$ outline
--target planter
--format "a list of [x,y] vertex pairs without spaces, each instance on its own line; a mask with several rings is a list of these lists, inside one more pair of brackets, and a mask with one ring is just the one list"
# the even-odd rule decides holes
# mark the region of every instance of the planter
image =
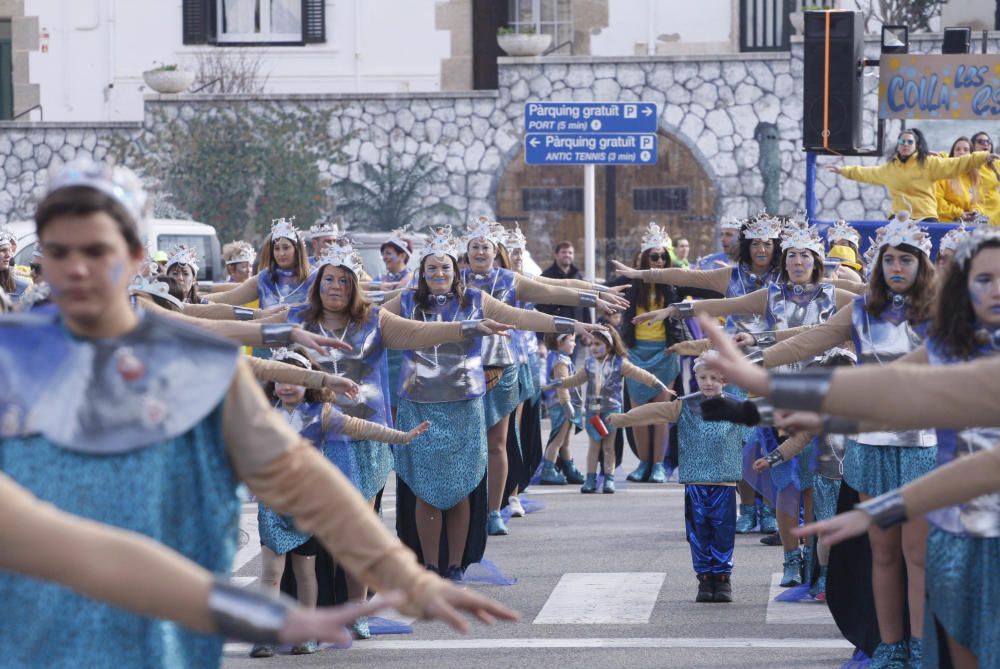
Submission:
[[800,11],[789,13],[789,20],[797,35],[804,35],[804,12]]
[[513,33],[512,34],[498,35],[497,38],[500,48],[510,56],[519,57],[536,56],[540,55],[550,46],[552,39],[552,35],[548,34],[535,34]]
[[195,77],[195,73],[187,70],[178,69],[176,70],[149,70],[142,73],[143,79],[150,88],[160,94],[175,94],[183,92],[188,89],[193,82]]

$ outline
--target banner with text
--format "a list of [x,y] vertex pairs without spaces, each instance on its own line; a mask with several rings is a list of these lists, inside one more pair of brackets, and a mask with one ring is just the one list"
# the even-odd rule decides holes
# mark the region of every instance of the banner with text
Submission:
[[935,55],[907,54],[882,54],[880,66],[879,97],[879,117],[886,119],[935,119],[942,120],[959,119],[1000,120],[1000,55],[979,54]]

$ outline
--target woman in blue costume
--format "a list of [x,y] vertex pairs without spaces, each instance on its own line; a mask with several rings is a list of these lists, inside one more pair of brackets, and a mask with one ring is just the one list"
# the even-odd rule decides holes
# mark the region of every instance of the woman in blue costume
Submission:
[[[705,270],[689,270],[678,268],[648,269],[633,269],[615,261],[617,271],[623,276],[649,283],[659,283],[714,293],[730,298],[739,297],[767,287],[780,279],[781,241],[781,229],[779,220],[762,214],[739,226],[737,262],[731,266],[712,267]],[[738,486],[740,502],[736,533],[749,533],[758,523],[758,512],[754,491],[750,485],[742,481]],[[767,328],[763,318],[756,314],[734,314],[727,317],[726,326],[728,332],[759,332]],[[765,533],[777,532],[773,508],[765,503],[760,510],[760,529]],[[675,345],[674,350],[694,357],[706,349],[682,343]],[[734,221],[725,221],[724,226],[734,226]]]
[[[432,423],[431,430],[404,449],[396,449],[397,493],[397,532],[430,569],[460,581],[464,567],[481,559],[485,547],[487,458],[486,421],[482,398],[486,390],[480,339],[471,337],[465,341],[404,352],[398,415],[399,429],[406,429],[425,420]],[[423,251],[417,285],[386,303],[383,308],[418,322],[463,322],[463,331],[473,334],[465,325],[468,319],[483,317],[534,331],[588,332],[598,327],[513,308],[476,289],[463,286],[457,270],[458,251],[448,229],[437,230]]]
[[[929,259],[930,238],[912,221],[896,219],[878,231],[874,246],[878,249],[866,295],[859,296],[824,324],[781,342],[763,353],[764,366],[777,367],[809,358],[850,340],[862,364],[886,364],[910,354],[920,347],[926,333],[934,291],[934,268]],[[871,568],[861,544],[839,548],[831,558],[834,586],[831,590],[831,607],[849,639],[873,656],[873,668],[891,666],[893,656],[906,657],[908,637],[911,656],[920,657],[920,627],[923,614],[924,568],[927,527],[924,521],[917,519],[892,532],[872,531],[869,536]],[[935,464],[937,442],[932,431],[881,432],[859,434],[847,444],[843,464],[844,496],[855,490],[863,501],[898,487],[929,471]],[[867,591],[873,593],[879,634],[860,623],[859,611],[869,608]],[[911,630],[903,630],[903,607],[909,602]],[[782,463],[780,456],[772,453],[775,465]],[[907,587],[903,588],[904,561]]]
[[[305,439],[322,451],[343,435],[361,439],[378,439],[384,442],[407,444],[429,427],[425,422],[406,434],[369,421],[344,415],[331,403],[332,396],[324,391],[290,383],[267,383],[265,392],[284,420]],[[294,527],[291,519],[262,504],[258,507],[258,523],[262,548],[262,584],[278,591],[282,572],[286,565],[286,555],[291,553],[291,564],[295,578],[297,599],[305,607],[315,607],[317,602],[316,554],[321,549],[315,539]],[[305,350],[284,348],[275,351],[272,360],[308,370],[319,370],[319,365],[311,360]],[[251,651],[251,657],[272,657],[275,649],[269,644],[256,644]],[[319,650],[316,642],[308,641],[292,647],[292,654],[310,654]],[[360,629],[367,631],[367,618],[359,617],[351,626],[356,635]],[[350,598],[356,603],[366,601],[366,592]],[[355,579],[348,579],[349,586]]]
[[[308,331],[345,342],[351,346],[351,351],[334,351],[316,358],[324,371],[347,377],[359,384],[361,389],[358,397],[336,396],[336,404],[345,415],[389,426],[393,424],[388,398],[387,350],[423,347],[464,340],[459,324],[415,324],[371,304],[358,284],[362,260],[349,244],[329,247],[327,253],[316,261],[317,278],[309,292],[307,303],[293,307],[287,314],[287,322],[301,325]],[[373,508],[392,468],[393,456],[387,444],[375,440],[342,434],[326,440],[322,451],[351,481]],[[321,584],[321,605],[337,601],[331,556],[319,550],[318,565]],[[367,589],[365,585],[346,574],[346,594],[349,599],[359,601],[366,598]],[[489,321],[477,325],[477,333],[486,335],[495,331]],[[356,631],[360,638],[369,638],[367,627],[362,620]]]
[[[551,429],[542,462],[541,483],[545,485],[565,485],[569,483],[582,484],[585,480],[578,471],[570,458],[569,441],[572,435],[583,429],[582,403],[578,394],[569,388],[545,389],[543,397],[550,416]],[[546,361],[546,385],[560,382],[576,373],[573,356],[576,346],[575,336],[569,334],[551,335],[546,335],[547,356]],[[561,463],[560,471],[557,467],[557,457]],[[574,477],[573,472],[579,473]]]
[[[781,242],[781,279],[767,287],[742,297],[684,303],[639,316],[636,320],[650,320],[680,315],[686,317],[703,314],[716,317],[740,314],[761,317],[767,331],[758,331],[756,341],[762,344],[775,339],[774,331],[822,323],[829,319],[837,309],[847,304],[854,298],[854,294],[820,281],[822,274],[823,245],[814,230],[795,227],[787,231]],[[797,541],[789,533],[797,524],[800,497],[805,501],[807,518],[811,511],[810,491],[812,475],[805,453],[783,467],[772,470],[772,476],[783,506],[778,507],[778,522],[785,553],[785,585],[795,585],[802,582],[801,568],[802,560]],[[757,440],[773,449],[777,447],[777,439],[772,428],[759,428],[756,432]],[[754,440],[750,440],[747,448],[754,448]]]
[[[412,246],[409,240],[404,237],[405,229],[397,229],[392,232],[387,240],[380,245],[380,252],[386,271],[374,277],[374,282],[369,286],[382,291],[398,290],[410,285],[413,279],[413,272],[407,267],[412,251]],[[387,354],[389,399],[393,416],[395,416],[398,400],[399,375],[402,357],[401,350],[390,349]]]
[[9,300],[16,304],[20,299],[22,295],[32,284],[28,278],[18,275],[11,263],[17,248],[17,239],[13,232],[4,226],[0,226],[0,287],[6,294]]
[[[490,466],[488,483],[489,525],[488,530],[491,535],[506,535],[508,530],[500,514],[508,479],[508,418],[515,410],[519,402],[518,369],[514,353],[506,338],[494,336],[485,338],[482,343],[482,361],[486,377],[486,393],[483,400],[485,415]],[[500,240],[492,221],[481,216],[467,234],[470,268],[461,274],[463,285],[480,290],[511,306],[521,303],[552,304],[615,309],[595,293],[541,283],[505,268],[494,266]]]
[[[233,344],[153,314],[133,310],[127,284],[145,258],[140,227],[145,220],[145,195],[132,174],[87,162],[70,164],[55,174],[35,216],[45,259],[45,274],[60,314],[51,317],[7,316],[0,325],[0,469],[40,499],[69,512],[151,536],[215,573],[228,573],[236,547],[239,513],[238,482],[245,481],[261,501],[294,518],[298,528],[312,533],[350,569],[382,590],[401,589],[415,613],[457,621],[454,605],[480,613],[496,608],[505,617],[510,613],[486,599],[458,590],[426,573],[400,543],[387,534],[343,476],[274,415]],[[170,623],[134,616],[51,585],[0,574],[0,601],[17,616],[0,624],[0,649],[7,667],[35,667],[41,655],[49,667],[100,667],[217,667],[221,661],[222,639],[183,630]],[[286,338],[292,326],[279,326]]]

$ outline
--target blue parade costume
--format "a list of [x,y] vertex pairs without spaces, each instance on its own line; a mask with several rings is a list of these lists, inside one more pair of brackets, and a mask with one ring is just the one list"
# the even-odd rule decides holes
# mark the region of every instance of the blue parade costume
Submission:
[[[117,339],[87,341],[74,338],[55,317],[7,316],[0,327],[0,376],[3,380],[0,468],[42,500],[75,514],[145,534],[176,550],[210,571],[227,574],[235,551],[239,514],[237,483],[222,437],[222,404],[236,369],[237,346],[175,323],[144,313],[136,329]],[[218,667],[223,639],[191,632],[172,623],[141,617],[89,600],[65,588],[0,573],[0,598],[11,615],[0,626],[0,642],[6,667],[35,667],[42,656],[49,667],[99,667],[153,666]],[[65,620],[74,621],[68,632]]]
[[[1000,667],[1000,628],[990,613],[995,611],[1000,594],[1000,582],[995,569],[1000,562],[1000,494],[983,495],[963,504],[931,512],[927,517],[931,525],[928,540],[926,563],[926,605],[924,625],[924,667],[950,666],[940,663],[947,655],[947,644],[942,631],[946,632],[978,657],[980,667]],[[1000,437],[1000,427],[959,430],[938,430],[938,466],[995,446]],[[934,338],[926,341],[929,363],[933,365],[952,364],[965,361],[948,354]],[[997,354],[995,340],[979,347],[974,359]]]
[[[551,443],[558,434],[567,417],[564,409],[557,399],[556,391],[552,389],[543,391],[543,399],[549,412],[551,429],[547,443]],[[557,364],[563,364],[567,370],[567,376],[573,376],[576,372],[572,357],[557,351],[548,351],[546,362],[546,378],[554,383],[555,379],[553,372]],[[582,402],[578,394],[570,390],[571,402],[574,407],[574,415],[568,418],[574,426],[574,431],[579,431],[583,426]]]
[[258,296],[260,309],[265,309],[275,306],[285,304],[291,305],[306,302],[308,298],[308,294],[316,275],[315,271],[311,272],[305,280],[300,282],[296,280],[296,270],[274,269],[265,269],[257,275]]

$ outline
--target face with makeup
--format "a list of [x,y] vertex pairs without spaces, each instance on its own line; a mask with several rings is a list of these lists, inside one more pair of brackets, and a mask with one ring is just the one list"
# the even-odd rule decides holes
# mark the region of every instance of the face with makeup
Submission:
[[84,215],[64,215],[53,218],[45,225],[40,242],[45,258],[45,274],[52,291],[52,300],[67,319],[91,328],[96,326],[106,314],[128,306],[127,286],[144,261],[145,251],[141,246],[131,251],[114,218],[102,210]]
[[320,280],[320,297],[324,310],[335,312],[345,311],[349,306],[353,297],[354,289],[350,271],[338,266],[325,265]]
[[0,245],[0,271],[7,269],[14,254],[13,247],[9,244]]
[[774,241],[771,239],[766,240],[752,239],[750,245],[751,269],[757,271],[767,271],[770,267],[773,259],[774,251]]
[[382,259],[387,271],[395,273],[403,271],[406,266],[407,258],[405,254],[401,253],[395,245],[391,244],[387,244],[382,247],[381,254]]
[[815,260],[812,252],[807,249],[799,249],[791,248],[786,251],[785,260],[785,266],[789,279],[792,284],[797,284],[801,285],[809,283],[812,276],[815,264]]
[[886,246],[882,253],[882,271],[887,286],[892,293],[904,294],[912,287],[917,277],[920,265],[918,256],[892,246]]
[[284,238],[280,238],[272,241],[272,255],[277,266],[281,269],[294,269],[296,262],[296,246],[291,240]]
[[969,296],[976,319],[978,324],[990,328],[1000,327],[1000,248],[994,247],[981,249],[972,260],[969,268],[968,285]]
[[184,295],[188,295],[196,280],[196,276],[192,267],[186,264],[178,263],[168,266],[167,275],[175,280],[179,288]]
[[561,353],[572,356],[576,347],[576,340],[574,335],[570,335],[563,337],[559,340],[558,349]]
[[510,250],[509,254],[513,271],[518,272],[523,272],[524,250],[519,248],[515,248]]
[[936,268],[941,271],[942,271],[949,266],[954,256],[954,250],[950,249],[939,249],[935,263]]
[[302,402],[305,395],[306,387],[283,383],[276,383],[274,389],[275,394],[281,402],[285,409],[292,409]]
[[488,240],[481,238],[470,240],[467,249],[470,267],[473,272],[479,274],[487,274],[493,267],[496,256],[496,247]]
[[591,349],[591,354],[598,360],[603,360],[609,355],[610,346],[604,337],[600,336],[593,336],[590,347]]
[[423,275],[432,295],[445,295],[452,290],[455,277],[455,261],[449,256],[427,256],[423,262]]
[[227,264],[227,270],[233,282],[241,283],[246,280],[251,276],[251,264],[248,262],[236,262]]
[[716,397],[722,394],[725,383],[724,377],[717,372],[711,370],[705,365],[699,365],[695,370],[694,374],[700,391],[705,397]]

